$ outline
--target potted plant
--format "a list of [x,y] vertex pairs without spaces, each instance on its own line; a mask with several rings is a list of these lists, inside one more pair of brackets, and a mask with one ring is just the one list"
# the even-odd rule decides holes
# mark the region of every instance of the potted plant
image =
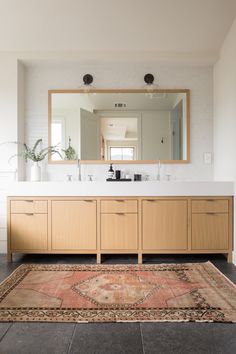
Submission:
[[[9,160],[15,156],[21,156],[25,159],[26,163],[30,159],[33,163],[31,167],[31,171],[30,180],[33,181],[40,181],[41,179],[41,168],[38,163],[39,162],[44,160],[46,156],[50,153],[52,155],[56,153],[60,155],[61,158],[61,155],[57,147],[57,145],[55,146],[50,146],[45,148],[41,148],[42,140],[43,139],[38,139],[35,143],[32,149],[25,143],[23,145],[23,150],[19,153],[15,155],[12,156]],[[16,144],[20,144],[18,143],[16,142]]]

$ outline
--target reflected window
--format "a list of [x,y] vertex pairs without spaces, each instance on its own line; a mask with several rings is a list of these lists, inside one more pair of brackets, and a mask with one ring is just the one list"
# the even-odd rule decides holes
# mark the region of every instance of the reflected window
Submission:
[[[57,146],[61,154],[63,149],[65,148],[65,122],[63,118],[55,118],[57,119],[53,119],[52,123],[51,136],[51,145],[53,146]],[[60,156],[57,154],[53,154],[52,156],[52,160],[61,160]]]
[[113,160],[134,160],[135,152],[135,148],[133,147],[110,147],[110,159]]
[[60,121],[54,122],[56,121],[52,122],[52,144],[53,146],[59,144],[61,144],[62,138],[62,123]]

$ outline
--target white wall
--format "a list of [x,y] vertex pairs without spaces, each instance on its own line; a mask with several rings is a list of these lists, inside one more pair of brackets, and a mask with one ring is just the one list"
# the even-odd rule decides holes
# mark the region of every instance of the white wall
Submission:
[[[191,92],[191,163],[186,165],[168,165],[162,166],[163,180],[166,173],[171,173],[172,178],[188,180],[213,180],[213,165],[203,165],[203,151],[212,151],[213,147],[212,134],[212,67],[203,67],[163,66],[152,64],[139,64],[135,66],[128,63],[83,65],[72,62],[44,64],[41,62],[24,68],[18,61],[16,55],[6,54],[0,54],[0,143],[8,141],[15,141],[19,138],[32,145],[38,138],[42,137],[46,146],[47,142],[48,94],[48,89],[70,89],[79,87],[82,82],[82,76],[86,73],[94,74],[94,83],[97,88],[138,88],[143,86],[143,77],[145,73],[152,72],[161,88],[189,88]],[[0,252],[6,252],[6,207],[5,184],[15,178],[14,170],[18,167],[18,159],[13,159],[10,166],[7,159],[18,151],[15,144],[2,144],[0,150]],[[73,174],[73,178],[77,178],[77,169],[75,165],[50,165],[45,170],[44,177],[53,180],[65,180],[67,174]],[[137,172],[154,178],[157,174],[157,165],[121,165],[115,167],[122,170],[127,174]],[[105,180],[109,165],[87,165],[83,167],[82,176],[87,179],[88,174],[93,174],[96,180]],[[21,125],[25,117],[25,133]],[[25,98],[23,92],[25,86]]]
[[[17,137],[14,139],[16,140],[22,144],[24,143],[24,121],[25,111],[24,102],[24,98],[25,86],[24,88],[25,80],[25,75],[24,66],[19,60],[17,63]],[[21,156],[18,156],[17,162],[18,166],[18,180],[24,180],[25,178],[25,163]]]
[[12,142],[17,140],[17,131],[18,127],[17,122],[17,61],[15,57],[10,55],[1,55],[0,58],[0,123],[1,121],[0,130],[0,171],[11,170],[15,168],[17,164],[17,159],[11,161],[13,162],[9,165],[8,161],[9,157],[17,152],[17,145],[11,144],[1,144],[7,142]]
[[18,64],[16,59],[13,55],[2,54],[0,57],[0,253],[5,252],[7,247],[6,241],[7,237],[7,228],[6,216],[7,212],[6,203],[5,187],[7,182],[15,179],[15,173],[17,166],[17,158],[12,159],[11,164],[8,163],[9,157],[17,153],[18,149],[16,144],[5,142],[10,142],[17,141],[18,126],[17,119],[17,102],[18,98],[17,93],[18,79],[17,75],[18,69],[17,71]]
[[[236,183],[236,39],[236,18],[225,40],[221,49],[220,58],[214,68],[214,140],[215,162],[214,172],[216,180],[234,180]],[[234,262],[236,265],[236,252],[234,252]],[[235,214],[234,220],[236,220],[236,209]],[[236,224],[235,226],[235,237],[236,235]],[[236,238],[234,244],[236,243]]]
[[[37,138],[42,137],[45,142],[47,141],[47,116],[48,98],[47,93],[48,89],[69,89],[78,88],[82,83],[82,78],[85,73],[91,73],[94,77],[94,85],[98,88],[141,88],[144,84],[143,77],[145,73],[152,72],[161,88],[189,88],[191,91],[191,163],[184,165],[165,165],[162,169],[163,175],[167,172],[177,179],[194,180],[213,180],[213,165],[204,165],[203,160],[203,152],[212,152],[213,148],[212,131],[212,97],[213,93],[212,80],[213,75],[211,67],[205,66],[200,67],[166,66],[151,63],[131,65],[130,63],[95,64],[83,65],[75,62],[51,63],[43,63],[38,62],[33,64],[29,64],[26,70],[26,141],[31,145]],[[76,178],[76,166],[69,165],[59,166],[52,165],[47,167],[47,178],[54,180],[65,180],[67,173],[72,174]],[[93,174],[96,179],[105,179],[108,165],[88,165],[83,168],[82,175],[86,178],[88,174]],[[150,165],[124,165],[118,167],[130,173],[139,172],[148,174],[153,178],[156,174],[156,166]]]
[[[150,160],[154,159],[155,160],[160,159],[164,160],[170,158],[171,154],[171,147],[170,124],[170,111],[142,111],[142,127],[141,132],[142,136],[141,140],[142,144],[142,159]],[[164,137],[164,142],[162,145],[161,140]]]

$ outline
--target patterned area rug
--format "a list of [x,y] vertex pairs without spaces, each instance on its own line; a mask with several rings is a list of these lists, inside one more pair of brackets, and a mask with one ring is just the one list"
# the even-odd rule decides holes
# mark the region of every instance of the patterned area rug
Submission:
[[205,263],[185,264],[133,265],[20,265],[0,286],[0,321],[7,321],[85,322],[152,321],[193,321],[216,322],[236,322],[236,286],[232,283],[209,262]]

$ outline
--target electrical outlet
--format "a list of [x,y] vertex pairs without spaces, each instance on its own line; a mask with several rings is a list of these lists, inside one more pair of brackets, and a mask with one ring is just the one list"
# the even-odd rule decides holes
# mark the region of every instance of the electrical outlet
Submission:
[[204,155],[204,164],[212,164],[212,153],[210,152],[205,152]]

